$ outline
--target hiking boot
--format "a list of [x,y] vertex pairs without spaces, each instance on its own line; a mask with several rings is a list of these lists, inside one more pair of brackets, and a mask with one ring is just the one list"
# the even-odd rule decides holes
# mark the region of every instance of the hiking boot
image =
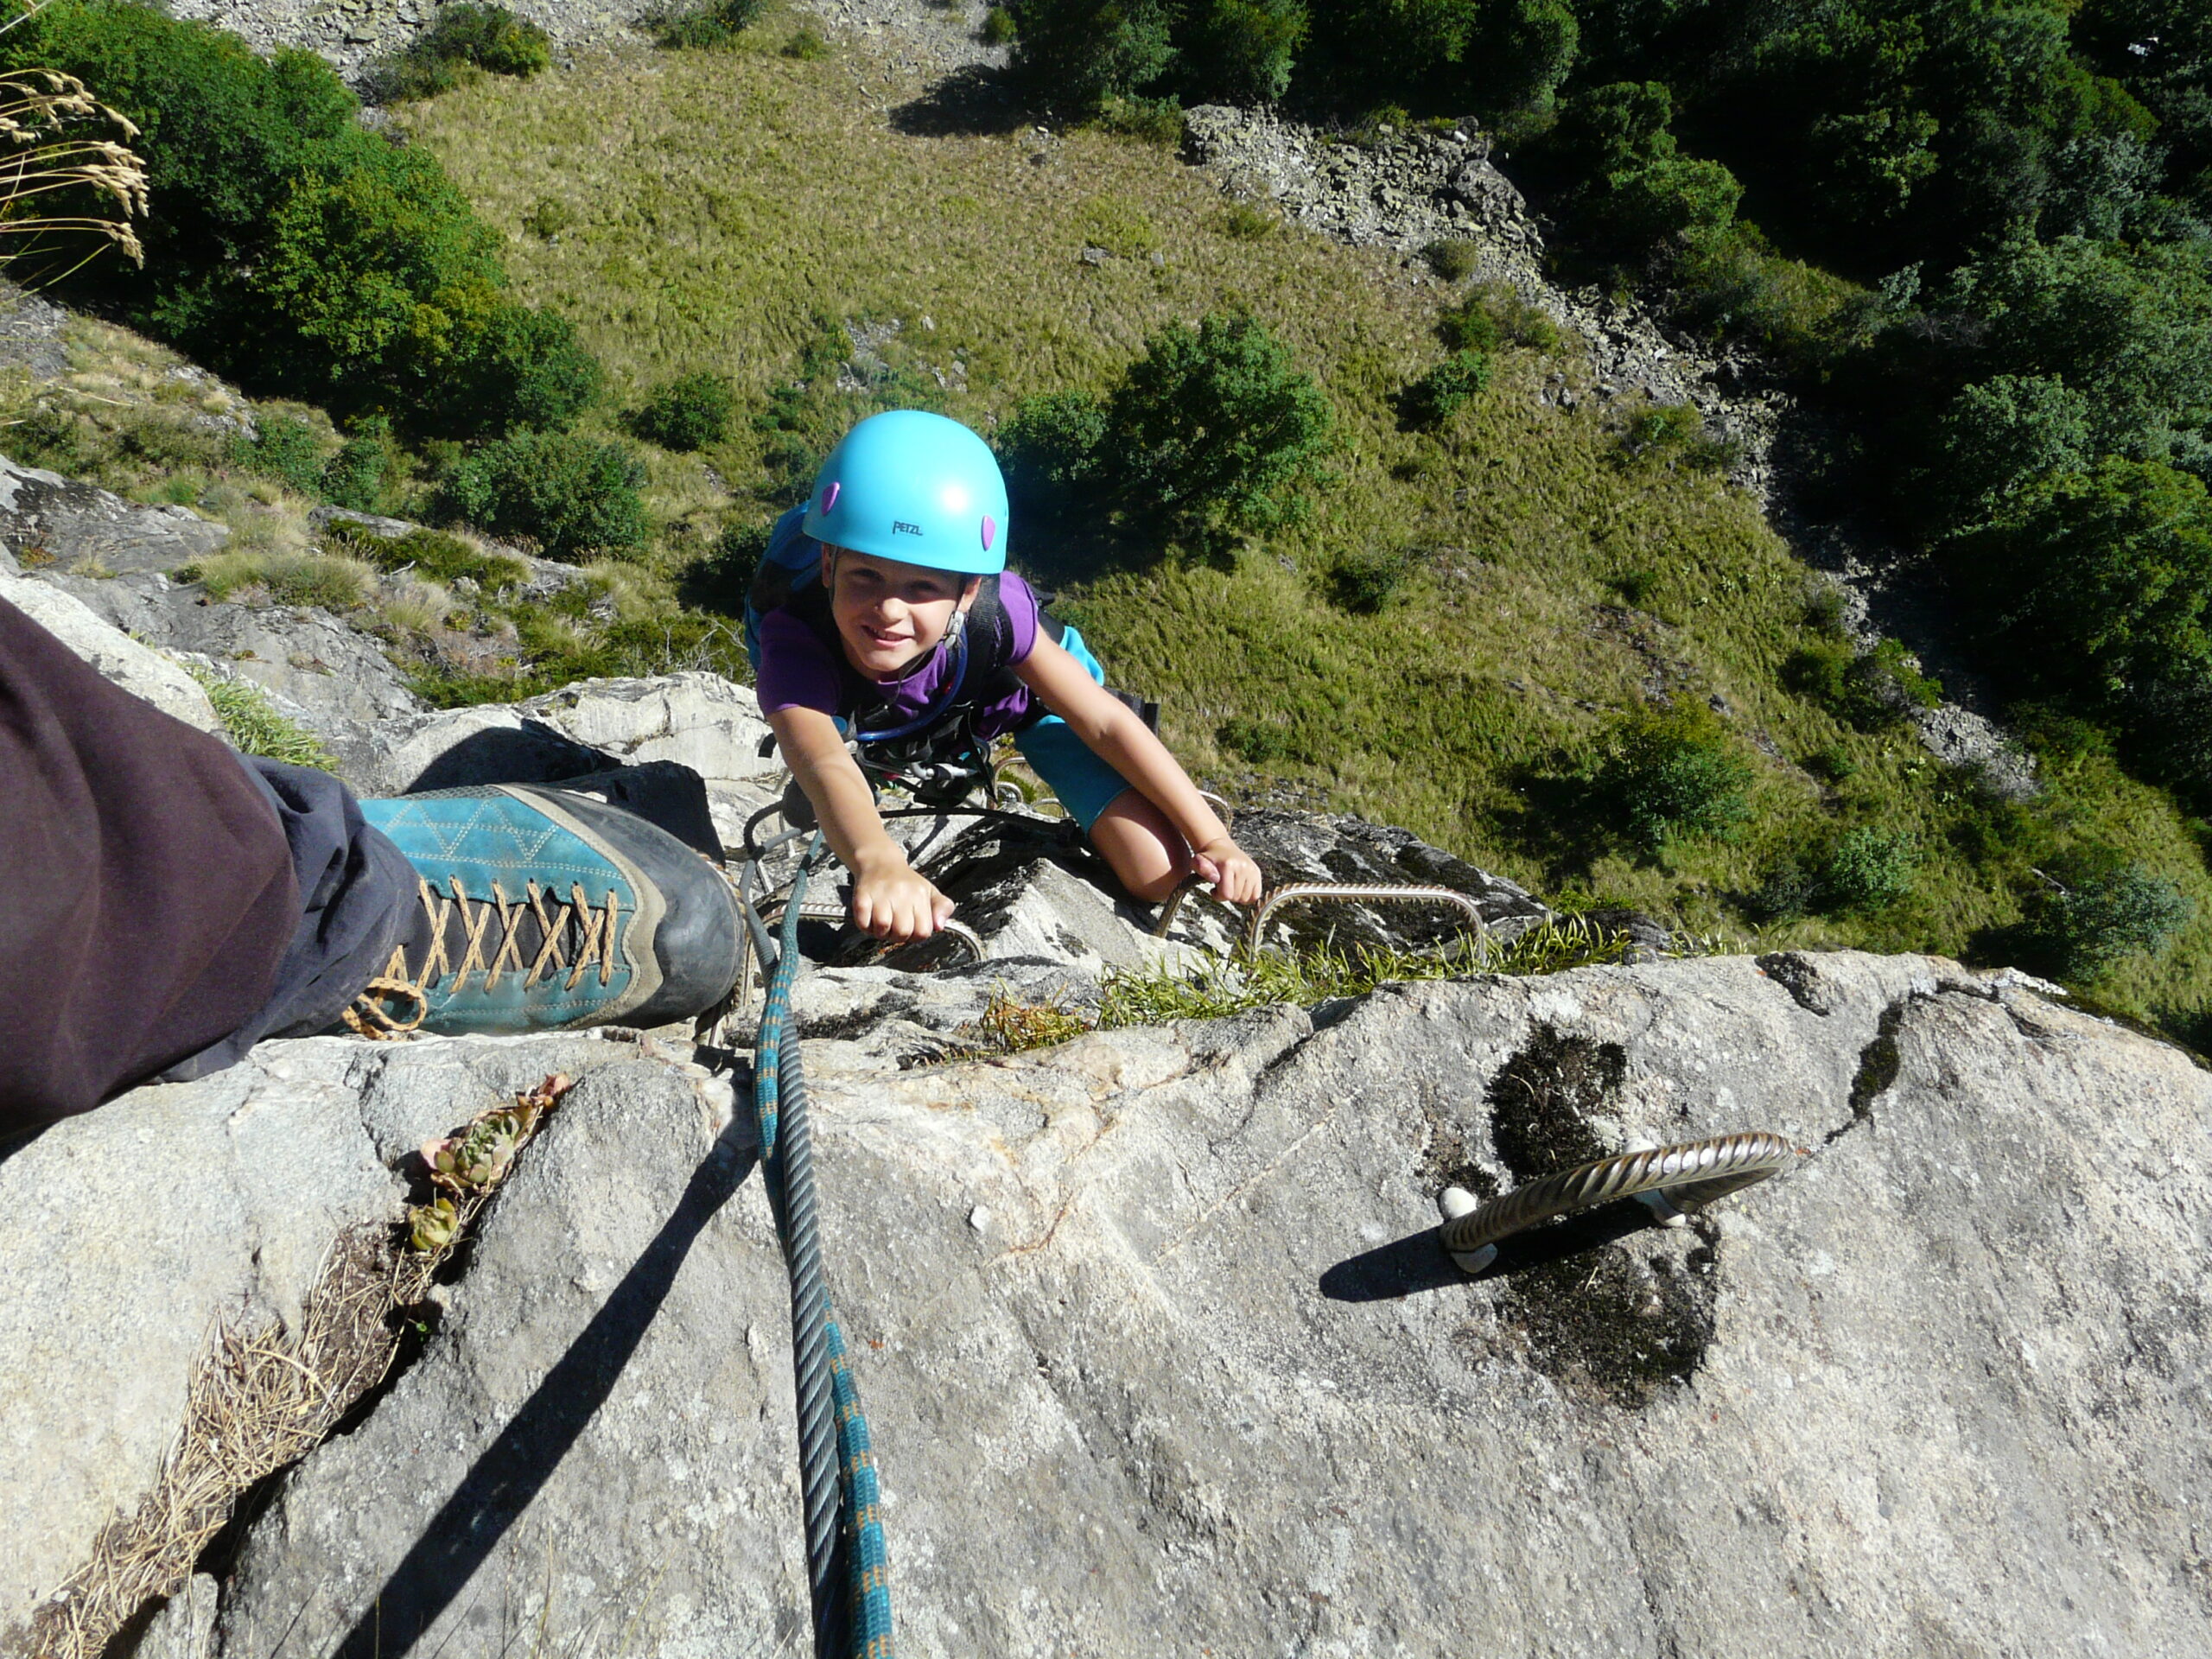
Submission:
[[738,978],[741,917],[728,879],[702,855],[643,818],[588,796],[526,785],[451,789],[359,804],[367,822],[391,839],[417,871],[419,903],[408,936],[345,1019],[362,1034],[515,1033],[617,1024],[642,1029],[703,1014],[725,1001]]

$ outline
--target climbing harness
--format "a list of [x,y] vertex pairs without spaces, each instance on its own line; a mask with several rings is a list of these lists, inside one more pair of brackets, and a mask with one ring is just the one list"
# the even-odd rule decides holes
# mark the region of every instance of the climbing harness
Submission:
[[1496,1261],[1497,1242],[1551,1219],[1631,1197],[1640,1198],[1665,1224],[1680,1225],[1686,1208],[1698,1207],[1777,1173],[1807,1154],[1777,1134],[1752,1131],[1666,1147],[1645,1146],[1535,1181],[1482,1204],[1460,1187],[1446,1187],[1439,1204],[1446,1218],[1437,1232],[1440,1243],[1464,1270],[1478,1274]]
[[887,1552],[869,1435],[823,1267],[809,1104],[798,1041],[785,1041],[799,957],[797,938],[810,866],[823,845],[818,831],[792,879],[754,1047],[755,1106],[768,1191],[785,1250],[790,1278],[802,1490],[817,1659],[891,1659],[894,1653]]

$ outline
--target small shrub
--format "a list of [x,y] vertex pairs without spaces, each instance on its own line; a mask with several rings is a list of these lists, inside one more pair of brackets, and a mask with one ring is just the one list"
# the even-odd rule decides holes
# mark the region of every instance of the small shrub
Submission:
[[1751,766],[1710,709],[1687,702],[1673,710],[1635,715],[1618,728],[1594,781],[1598,796],[1611,807],[1630,839],[1655,853],[1675,840],[1729,837],[1749,814],[1747,794],[1753,776]]
[[1821,893],[1817,870],[1802,859],[1787,860],[1770,869],[1756,891],[1750,896],[1746,907],[1754,918],[1770,922],[1792,919],[1815,912],[1820,906]]
[[1847,595],[1840,588],[1823,583],[1807,597],[1802,615],[1803,626],[1830,639],[1847,638]]
[[661,385],[631,417],[631,429],[637,436],[677,452],[690,452],[722,441],[728,435],[736,408],[736,392],[727,378],[701,370]]
[[1411,550],[1403,547],[1357,548],[1341,552],[1329,568],[1330,598],[1343,609],[1366,615],[1381,612],[1395,601],[1417,562]]
[[413,571],[445,584],[474,582],[482,592],[493,594],[520,585],[528,575],[527,567],[513,558],[484,553],[455,537],[421,528],[397,537],[386,537],[356,521],[334,518],[326,530],[332,550],[390,573]]
[[2194,916],[2194,905],[2172,880],[2101,849],[2076,854],[2048,871],[2051,885],[2040,887],[2031,896],[2027,918],[2031,934],[2062,976],[2085,980],[2098,978],[2126,956],[2159,952]]
[[1755,226],[1739,220],[1716,233],[1688,237],[1674,263],[1674,284],[1685,319],[1725,336],[1752,341],[1764,353],[1801,370],[1815,370],[1834,356],[1870,296],[1865,289],[1813,265],[1778,255]]
[[1860,763],[1842,745],[1827,745],[1814,751],[1804,757],[1801,764],[1806,771],[1819,779],[1832,785],[1846,783],[1858,773]]
[[401,461],[386,419],[377,417],[358,423],[338,452],[324,464],[318,482],[319,493],[331,503],[364,512],[378,512],[389,500],[398,480]]
[[1446,282],[1459,283],[1472,276],[1480,264],[1480,244],[1467,238],[1451,238],[1431,242],[1421,250],[1421,256],[1433,274]]
[[430,27],[402,51],[372,70],[369,79],[379,96],[386,101],[426,99],[452,90],[479,72],[528,79],[551,65],[550,38],[539,25],[518,17],[503,7],[462,1],[441,9]]
[[1784,684],[1862,731],[1878,731],[1899,726],[1916,710],[1933,707],[1942,699],[1941,682],[1922,672],[1901,642],[1885,638],[1868,651],[1857,651],[1841,639],[1824,639],[1796,652],[1783,664]]
[[1290,750],[1289,733],[1279,721],[1237,715],[1220,725],[1216,734],[1224,747],[1254,765],[1266,765],[1283,759]]
[[1490,310],[1475,299],[1445,310],[1440,316],[1436,333],[1445,345],[1454,349],[1488,352],[1497,350],[1503,341],[1503,334]]
[[316,735],[278,712],[265,690],[248,680],[229,678],[189,665],[187,670],[202,685],[228,737],[242,753],[266,758],[285,764],[335,772],[336,762]]
[[771,524],[755,523],[727,524],[720,531],[710,548],[682,571],[677,579],[678,597],[685,605],[728,616],[741,616],[771,532]]
[[759,19],[766,9],[766,0],[706,0],[706,3],[652,14],[645,20],[658,45],[667,49],[696,49],[723,47],[734,41],[746,29]]
[[1487,386],[1491,374],[1489,359],[1479,350],[1464,347],[1405,388],[1397,398],[1401,422],[1410,429],[1433,429],[1446,423]]
[[1738,459],[1739,447],[1729,440],[1715,437],[1707,431],[1702,416],[1692,404],[1651,406],[1631,417],[1620,439],[1624,454],[1631,459],[1682,465],[1696,471],[1721,472]]
[[1100,484],[1100,450],[1106,436],[1107,416],[1102,403],[1079,391],[1041,395],[1023,400],[996,433],[995,446],[1006,474],[1014,523],[1053,527],[1065,524]]
[[8,431],[7,452],[18,461],[76,476],[92,471],[91,459],[97,444],[92,427],[69,410],[41,402]]
[[543,240],[552,240],[577,223],[577,216],[569,203],[561,198],[547,196],[538,199],[522,219],[522,229]]
[[367,573],[360,564],[342,556],[307,552],[270,552],[243,550],[219,552],[174,573],[180,582],[198,582],[211,598],[222,601],[236,593],[258,588],[272,603],[317,607],[339,613],[360,605],[367,588]]
[[988,9],[979,30],[979,38],[985,44],[995,47],[1008,46],[1014,42],[1018,30],[1014,13],[1004,7],[995,5]]
[[1173,97],[1151,99],[1117,94],[1103,99],[1091,124],[1103,130],[1170,149],[1181,144],[1185,118],[1180,101]]
[[1658,573],[1648,569],[1637,568],[1621,572],[1610,579],[1608,585],[1624,605],[1639,609],[1646,608],[1660,590],[1661,580]]
[[645,540],[648,520],[638,489],[644,480],[643,468],[623,447],[576,435],[524,432],[483,447],[463,458],[440,483],[436,506],[449,519],[535,541],[549,557],[574,561],[592,552],[626,553],[638,549]]
[[277,480],[299,493],[313,498],[320,495],[324,461],[321,441],[311,423],[297,416],[281,414],[264,414],[257,423],[257,436],[250,442],[240,436],[234,447],[235,460],[255,474]]
[[958,1033],[972,1039],[974,1054],[989,1056],[1007,1055],[1062,1044],[1096,1029],[1095,1021],[1079,1009],[1070,1007],[1058,993],[1044,1003],[1027,1002],[1001,988],[994,990],[982,1014]]
[[401,579],[393,590],[379,594],[373,603],[376,613],[386,628],[400,635],[430,633],[443,623],[452,608],[452,594],[441,584],[418,579],[410,575]]
[[1861,828],[1846,831],[1838,840],[1821,868],[1820,881],[1822,908],[1834,912],[1866,912],[1881,909],[1901,899],[1911,891],[1921,861],[1916,842],[1910,834]]
[[1154,251],[1160,245],[1160,232],[1137,204],[1122,196],[1103,195],[1086,201],[1078,218],[1078,225],[1088,241],[1120,257],[1136,258]]
[[1153,338],[1108,401],[1103,455],[1109,459],[1114,498],[1130,514],[1185,534],[1212,525],[1238,531],[1265,528],[1297,516],[1302,490],[1319,476],[1321,460],[1332,445],[1333,411],[1313,378],[1293,367],[1289,353],[1255,318],[1217,314],[1206,316],[1196,330],[1175,321]]
[[1344,136],[1344,141],[1365,148],[1376,147],[1403,133],[1411,124],[1411,117],[1403,106],[1395,104],[1384,104],[1369,110]]
[[794,31],[782,48],[781,54],[786,58],[806,61],[817,60],[829,55],[832,48],[830,41],[819,29],[808,22]]
[[1544,353],[1557,352],[1562,339],[1557,324],[1546,311],[1526,302],[1509,283],[1487,283],[1439,315],[1438,334],[1444,344],[1452,348],[1493,351],[1506,344]]
[[479,333],[470,356],[455,365],[440,395],[427,400],[443,415],[454,430],[496,434],[523,426],[544,430],[563,430],[600,396],[604,378],[597,360],[578,342],[572,325],[561,315],[508,302],[497,305]]
[[1272,236],[1280,223],[1274,214],[1247,203],[1233,201],[1223,211],[1217,222],[1220,232],[1233,240],[1256,241]]

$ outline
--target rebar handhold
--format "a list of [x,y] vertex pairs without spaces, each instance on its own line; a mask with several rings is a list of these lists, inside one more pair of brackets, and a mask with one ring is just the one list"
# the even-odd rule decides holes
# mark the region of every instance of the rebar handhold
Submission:
[[[1661,1225],[1677,1228],[1686,1225],[1688,1218],[1685,1212],[1674,1205],[1664,1190],[1656,1189],[1633,1195],[1637,1201],[1644,1205]],[[1658,1143],[1647,1138],[1637,1138],[1630,1141],[1624,1147],[1624,1153],[1634,1154],[1658,1151]]]
[[1488,1265],[1484,1249],[1509,1236],[1560,1216],[1653,1192],[1669,1194],[1669,1208],[1705,1204],[1774,1174],[1806,1154],[1779,1135],[1757,1130],[1673,1146],[1637,1149],[1538,1179],[1467,1212],[1452,1198],[1440,1231],[1440,1243],[1463,1267],[1475,1258]]
[[[1440,1209],[1446,1223],[1473,1213],[1479,1206],[1479,1201],[1466,1189],[1454,1185],[1445,1188],[1439,1198]],[[1470,1274],[1478,1274],[1491,1266],[1497,1257],[1497,1250],[1496,1244],[1486,1244],[1470,1251],[1450,1251],[1456,1264]]]

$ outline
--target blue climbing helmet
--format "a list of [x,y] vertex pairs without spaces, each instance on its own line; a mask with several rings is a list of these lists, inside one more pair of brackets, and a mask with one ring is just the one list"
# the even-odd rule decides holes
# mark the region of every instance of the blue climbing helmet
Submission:
[[994,575],[1005,569],[1008,511],[1007,489],[995,457],[982,438],[957,421],[919,410],[880,413],[857,423],[830,454],[817,475],[803,524],[805,536],[871,556],[968,575]]

